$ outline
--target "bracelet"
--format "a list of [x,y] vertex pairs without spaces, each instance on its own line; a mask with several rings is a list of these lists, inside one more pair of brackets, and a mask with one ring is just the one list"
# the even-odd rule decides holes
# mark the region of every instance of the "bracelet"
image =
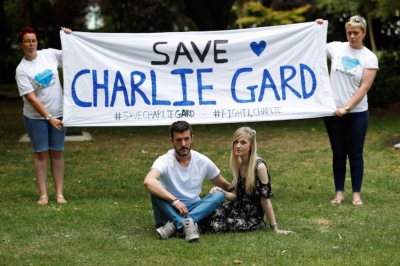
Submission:
[[275,223],[270,223],[270,226],[273,230],[273,228],[278,226],[278,223],[274,222]]
[[350,107],[346,105],[344,108],[346,112],[350,112],[351,111]]
[[176,197],[171,203],[172,206],[175,206],[179,201],[178,197],[177,199]]

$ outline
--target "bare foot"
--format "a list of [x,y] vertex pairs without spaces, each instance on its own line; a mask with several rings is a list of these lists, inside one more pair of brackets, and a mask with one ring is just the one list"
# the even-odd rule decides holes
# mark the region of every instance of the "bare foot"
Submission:
[[42,205],[47,205],[48,203],[48,196],[46,195],[41,195],[38,201],[37,200],[37,204]]
[[334,199],[329,202],[334,205],[335,205],[343,203],[345,201],[344,196],[342,192],[337,192]]
[[67,202],[64,197],[63,195],[57,195],[56,198],[56,202],[60,204],[64,204],[67,203]]
[[360,197],[360,193],[353,193],[353,199],[352,204],[355,206],[362,206],[363,204],[363,203]]

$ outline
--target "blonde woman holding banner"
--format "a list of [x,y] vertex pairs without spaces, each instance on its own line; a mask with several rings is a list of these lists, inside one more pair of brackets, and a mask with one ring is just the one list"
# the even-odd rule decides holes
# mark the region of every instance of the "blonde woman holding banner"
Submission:
[[[332,42],[327,44],[326,54],[329,59],[331,59],[331,69],[330,78],[332,91],[337,109],[334,111],[334,116],[325,118],[325,124],[330,141],[333,154],[333,171],[336,195],[331,202],[333,205],[340,204],[344,201],[344,194],[347,156],[349,159],[353,198],[351,203],[355,206],[362,206],[363,203],[360,196],[364,170],[363,151],[369,120],[367,93],[370,89],[372,85],[378,69],[378,61],[376,55],[363,45],[363,40],[366,34],[367,25],[365,19],[357,15],[350,18],[345,26],[346,34],[348,42]],[[315,21],[320,25],[325,22],[321,19]]]

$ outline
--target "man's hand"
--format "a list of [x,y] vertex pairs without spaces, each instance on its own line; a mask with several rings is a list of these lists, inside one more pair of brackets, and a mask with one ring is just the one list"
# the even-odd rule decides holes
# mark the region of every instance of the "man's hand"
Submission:
[[187,217],[188,213],[188,211],[186,205],[180,201],[178,202],[174,205],[174,208],[178,211],[181,216]]
[[225,195],[224,191],[225,192],[222,188],[216,186],[212,188],[209,192],[209,194],[215,194],[215,192],[219,190],[220,191],[224,193]]

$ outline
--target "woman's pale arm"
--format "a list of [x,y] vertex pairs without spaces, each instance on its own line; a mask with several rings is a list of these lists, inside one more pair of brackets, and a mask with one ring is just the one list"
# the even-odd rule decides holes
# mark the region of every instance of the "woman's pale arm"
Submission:
[[[370,89],[372,85],[376,75],[377,71],[377,69],[364,69],[364,72],[362,78],[361,84],[360,86],[350,100],[348,101],[347,106],[350,110],[357,106],[361,101]],[[338,116],[340,117],[349,112],[343,107],[341,108],[339,108],[333,113]]]
[[[42,102],[37,99],[35,92],[31,92],[29,93],[24,95],[24,96],[26,99],[32,106],[41,116],[45,117],[50,114],[42,103]],[[63,126],[63,122],[60,120],[54,117],[51,117],[49,121],[48,121],[52,126],[61,131],[61,130]]]
[[[292,231],[286,230],[280,230],[276,221],[274,212],[271,200],[268,198],[261,197],[261,204],[270,224],[271,228],[273,229],[275,233],[282,234],[286,234],[293,233]],[[265,164],[260,164],[257,169],[260,180],[263,184],[267,184],[269,181],[267,172],[267,168]]]

